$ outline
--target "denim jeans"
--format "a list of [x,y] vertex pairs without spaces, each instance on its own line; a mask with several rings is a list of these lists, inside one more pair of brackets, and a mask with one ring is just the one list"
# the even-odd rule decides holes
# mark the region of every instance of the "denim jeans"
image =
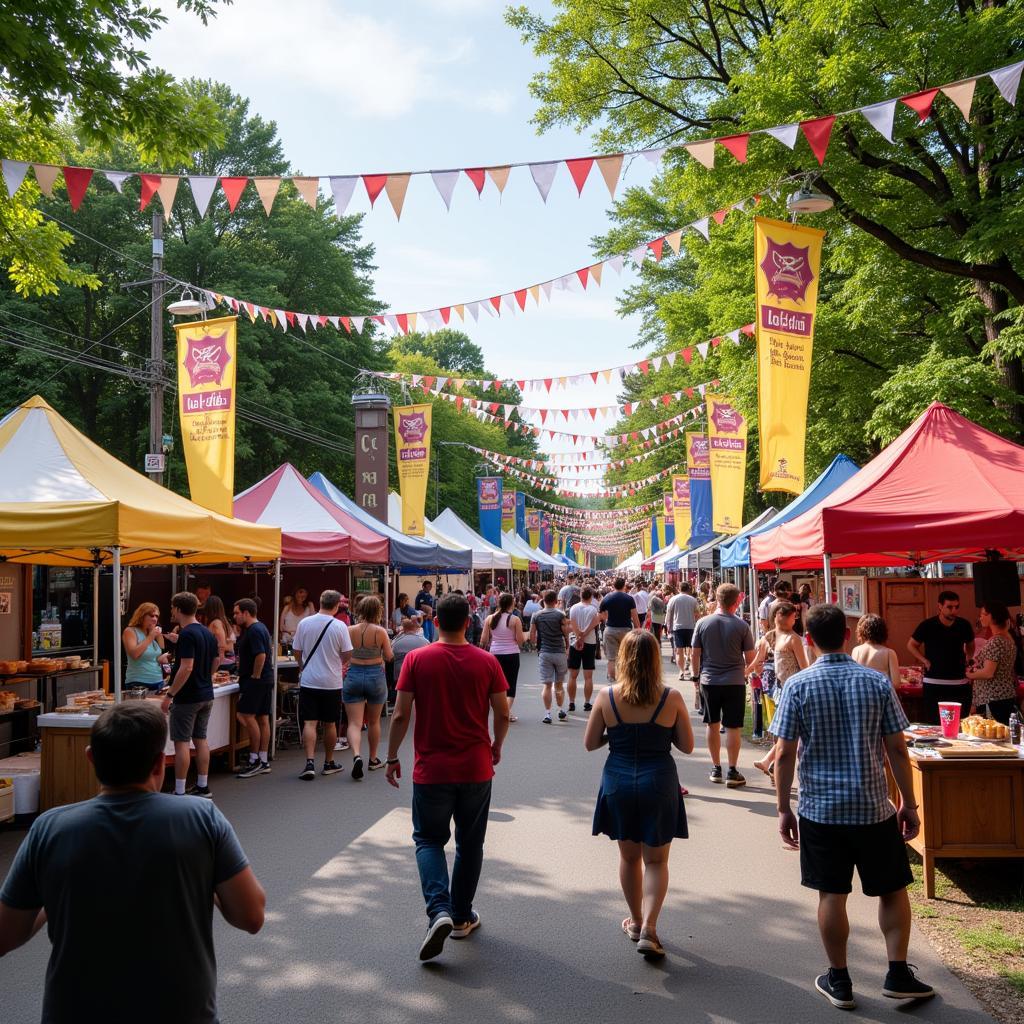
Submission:
[[[475,783],[414,784],[412,807],[417,866],[428,917],[432,920],[440,913],[450,914],[455,923],[468,922],[481,870],[492,783],[488,781]],[[456,849],[450,888],[445,846],[450,837],[454,817]]]
[[422,622],[423,635],[429,642],[433,642],[434,638],[434,625],[432,617],[432,611],[425,609],[426,614]]

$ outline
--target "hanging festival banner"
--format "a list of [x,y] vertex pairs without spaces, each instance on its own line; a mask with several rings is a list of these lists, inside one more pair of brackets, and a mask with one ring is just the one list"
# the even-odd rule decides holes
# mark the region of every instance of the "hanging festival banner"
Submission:
[[477,489],[479,532],[488,542],[501,548],[502,513],[503,505],[502,481],[499,477],[489,476],[487,477],[477,477]]
[[425,531],[425,505],[429,471],[432,407],[429,403],[409,406],[393,407],[395,432],[396,460],[402,504],[402,532],[408,535],[422,537]]
[[665,542],[666,546],[671,545],[675,540],[674,509],[674,504],[671,492],[663,494],[664,511],[663,516],[665,527]]
[[686,432],[687,465],[691,510],[691,533],[686,547],[690,549],[697,547],[712,539],[712,496],[707,435],[702,432]]
[[227,518],[233,516],[237,346],[237,317],[229,317],[176,325],[180,427],[192,501]]
[[552,544],[553,540],[551,520],[546,512],[541,511],[538,513],[540,520],[540,549],[547,554],[552,554]]
[[539,548],[540,540],[540,512],[532,507],[526,510],[526,519],[527,537],[529,545],[534,548]]
[[514,531],[518,536],[525,540],[528,540],[528,535],[526,527],[526,495],[524,491],[515,490],[515,508]]
[[502,532],[515,532],[515,515],[517,495],[517,491],[510,488],[504,488],[502,492],[502,503],[501,526]]
[[690,483],[688,475],[673,474],[671,478],[672,491],[670,496],[672,501],[673,509],[675,538],[681,551],[686,549],[691,532],[690,517]]
[[800,494],[804,491],[806,419],[823,236],[823,230],[755,217],[756,340],[758,371],[758,418],[761,490]]
[[736,534],[742,529],[747,445],[747,420],[739,411],[730,397],[708,395],[708,446],[713,515],[711,528],[715,534]]

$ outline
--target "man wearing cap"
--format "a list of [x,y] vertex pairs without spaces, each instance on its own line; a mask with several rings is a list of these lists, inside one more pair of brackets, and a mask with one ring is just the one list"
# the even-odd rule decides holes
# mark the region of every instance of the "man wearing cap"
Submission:
[[428,580],[423,580],[421,590],[416,596],[414,603],[414,609],[422,616],[424,635],[429,643],[434,640],[434,607],[435,601],[432,591],[432,582]]

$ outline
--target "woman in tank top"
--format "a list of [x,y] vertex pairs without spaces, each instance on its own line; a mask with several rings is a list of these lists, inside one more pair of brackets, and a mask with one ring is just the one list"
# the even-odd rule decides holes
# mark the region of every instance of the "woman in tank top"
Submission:
[[154,604],[146,601],[137,607],[123,633],[123,644],[128,657],[126,671],[125,684],[129,686],[145,686],[154,691],[159,690],[165,682],[160,660],[164,650],[164,640],[159,620],[159,608]]
[[351,661],[343,678],[343,701],[348,720],[347,736],[353,755],[352,780],[361,780],[364,774],[363,761],[360,753],[363,721],[365,715],[369,753],[368,770],[374,771],[384,767],[384,763],[377,757],[381,734],[381,716],[387,697],[385,662],[392,661],[394,656],[386,629],[382,626],[383,606],[379,598],[370,594],[361,600],[358,611],[360,621],[348,629],[353,648]]
[[[510,593],[502,593],[500,597],[497,611],[486,619],[481,639],[481,645],[497,658],[508,685],[507,695],[510,713],[515,697],[520,664],[520,651],[524,641],[523,625],[521,619],[512,613],[515,597]],[[518,721],[517,717],[510,714],[510,721]]]

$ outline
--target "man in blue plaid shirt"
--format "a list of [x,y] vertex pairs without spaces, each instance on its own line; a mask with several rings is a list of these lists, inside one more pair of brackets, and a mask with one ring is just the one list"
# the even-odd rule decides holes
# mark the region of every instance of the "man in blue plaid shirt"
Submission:
[[[934,989],[918,980],[906,960],[911,928],[911,912],[906,887],[912,880],[905,844],[917,835],[920,824],[913,792],[911,765],[902,730],[909,724],[888,678],[857,663],[843,652],[849,632],[843,610],[825,603],[809,610],[805,625],[818,657],[812,666],[788,678],[770,728],[779,740],[776,775],[780,835],[787,846],[800,850],[802,884],[819,892],[818,924],[830,969],[815,979],[815,988],[837,1008],[852,1009],[855,1005],[847,961],[848,920],[846,905],[856,867],[865,895],[879,898],[879,923],[885,938],[889,963],[882,994],[896,999],[920,999],[934,995]],[[884,769],[886,758],[902,798],[899,811],[890,802]],[[789,804],[799,744],[799,822]]]

